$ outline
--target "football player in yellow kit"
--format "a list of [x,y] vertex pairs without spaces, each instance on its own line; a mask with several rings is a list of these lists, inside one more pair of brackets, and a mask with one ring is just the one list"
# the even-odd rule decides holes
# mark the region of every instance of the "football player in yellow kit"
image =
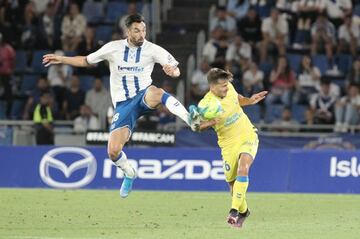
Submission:
[[215,119],[201,122],[199,132],[213,127],[217,134],[218,140],[218,144],[221,149],[223,159],[225,176],[230,188],[232,195],[232,203],[227,222],[234,227],[241,227],[245,219],[250,214],[246,200],[246,193],[249,182],[249,170],[255,158],[257,151],[259,142],[257,132],[257,130],[243,111],[242,106],[255,104],[264,99],[268,91],[263,91],[253,95],[250,98],[244,97],[236,92],[232,84],[233,75],[229,72],[216,68],[212,68],[208,73],[207,77],[210,87],[210,91],[203,97],[215,97],[220,101],[223,111],[221,115]]

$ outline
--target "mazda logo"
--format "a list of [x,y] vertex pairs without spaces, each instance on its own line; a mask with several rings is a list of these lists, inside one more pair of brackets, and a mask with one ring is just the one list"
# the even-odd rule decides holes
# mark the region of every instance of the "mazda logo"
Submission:
[[[71,189],[76,188],[80,188],[87,185],[95,178],[96,172],[97,167],[96,160],[92,153],[86,149],[73,147],[62,147],[60,148],[56,148],[49,151],[43,156],[40,163],[39,170],[40,175],[43,182],[52,187],[59,188]],[[74,182],[59,182],[53,179],[49,173],[49,168],[53,167],[59,170],[64,174],[66,178],[70,177],[74,171],[84,168],[87,168],[86,174],[81,180]],[[63,154],[70,154],[76,154],[82,157],[68,166],[63,162],[57,159],[58,155]]]

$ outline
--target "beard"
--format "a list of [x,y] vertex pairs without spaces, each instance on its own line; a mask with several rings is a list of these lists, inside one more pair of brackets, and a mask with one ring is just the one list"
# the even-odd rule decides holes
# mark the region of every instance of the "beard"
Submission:
[[143,42],[144,44],[144,39],[140,40],[130,39],[130,42],[134,45],[138,47],[142,46]]

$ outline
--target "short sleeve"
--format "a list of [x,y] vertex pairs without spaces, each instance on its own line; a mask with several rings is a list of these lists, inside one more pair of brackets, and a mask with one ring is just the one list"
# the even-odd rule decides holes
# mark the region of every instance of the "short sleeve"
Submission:
[[153,44],[154,50],[153,52],[154,60],[157,63],[164,65],[168,64],[174,66],[174,67],[178,65],[179,63],[168,51],[161,47],[155,44]]
[[109,42],[96,51],[90,54],[86,57],[87,62],[90,64],[95,64],[105,60],[109,60],[110,56],[110,55],[114,50],[113,43],[111,42]]

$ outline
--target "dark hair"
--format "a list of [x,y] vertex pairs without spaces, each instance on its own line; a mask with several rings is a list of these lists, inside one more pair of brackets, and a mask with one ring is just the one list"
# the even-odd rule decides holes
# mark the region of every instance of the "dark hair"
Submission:
[[211,68],[207,75],[207,79],[209,84],[216,84],[218,80],[224,79],[227,80],[232,81],[233,76],[230,72],[223,70],[219,68]]
[[328,77],[324,76],[322,78],[321,76],[320,85],[330,85],[331,83],[331,81]]
[[129,28],[130,28],[133,23],[135,22],[139,23],[144,22],[145,24],[145,20],[143,16],[139,14],[133,14],[135,15],[131,15],[126,18],[125,23],[126,27]]

